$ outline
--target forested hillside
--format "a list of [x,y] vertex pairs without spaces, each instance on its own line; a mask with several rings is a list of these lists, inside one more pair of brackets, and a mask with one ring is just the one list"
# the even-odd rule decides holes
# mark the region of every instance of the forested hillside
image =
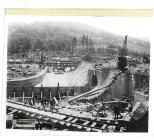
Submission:
[[[82,45],[82,38],[83,34],[86,35],[92,39],[94,43],[94,47],[95,49],[107,47],[110,45],[117,46],[122,46],[124,38],[124,36],[121,36],[117,35],[101,30],[98,29],[91,26],[79,23],[57,22],[34,22],[36,23],[22,24],[15,24],[9,25],[8,44],[8,52],[12,54],[13,53],[25,52],[32,49],[33,50],[39,49],[40,50],[48,50],[71,51],[72,41],[72,37],[75,37],[77,40],[77,48],[80,48]],[[128,36],[128,49],[131,50],[136,51],[139,53],[144,53],[149,54],[150,52],[150,43],[146,41],[144,41],[137,39]]]

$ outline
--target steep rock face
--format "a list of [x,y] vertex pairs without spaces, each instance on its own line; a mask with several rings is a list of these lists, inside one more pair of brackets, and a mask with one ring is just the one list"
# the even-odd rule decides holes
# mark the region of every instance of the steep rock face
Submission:
[[[47,49],[53,47],[53,48],[57,47],[59,49],[64,48],[69,49],[68,47],[72,46],[71,45],[71,39],[74,35],[77,39],[77,46],[78,48],[82,46],[82,43],[81,38],[83,34],[87,35],[93,39],[94,43],[94,47],[95,49],[108,47],[109,45],[122,46],[123,42],[123,37],[118,35],[113,34],[106,31],[100,30],[99,29],[92,26],[87,25],[79,23],[59,22],[45,22],[43,23],[39,22],[35,22],[37,23],[25,24],[14,24],[9,26],[8,45],[9,51],[13,46],[14,48],[20,45],[20,47],[24,47],[24,45],[29,48],[34,48],[39,45],[37,45],[40,40],[42,45],[42,49]],[[136,51],[140,53],[144,53],[149,54],[150,52],[150,42],[141,40],[130,37],[128,37],[128,49],[131,50]],[[14,43],[18,45],[13,45]],[[21,42],[22,40],[22,44],[21,46]]]

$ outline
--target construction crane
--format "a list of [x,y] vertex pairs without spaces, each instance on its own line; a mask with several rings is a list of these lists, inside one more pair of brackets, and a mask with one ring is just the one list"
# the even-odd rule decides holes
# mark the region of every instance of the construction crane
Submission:
[[77,43],[77,39],[78,38],[74,37],[72,39],[72,53],[73,55],[76,54],[76,50],[77,52],[76,47]]
[[128,69],[126,68],[127,66],[127,58],[126,60],[127,51],[126,53],[127,47],[127,36],[126,34],[124,41],[124,43],[121,49],[120,50],[118,60],[118,68],[123,72],[124,72]]

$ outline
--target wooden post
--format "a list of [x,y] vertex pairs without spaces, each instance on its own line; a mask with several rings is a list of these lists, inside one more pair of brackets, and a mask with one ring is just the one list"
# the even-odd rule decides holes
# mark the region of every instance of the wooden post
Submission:
[[75,96],[75,84],[73,88],[74,88],[74,95],[72,96]]
[[23,89],[23,93],[22,102],[26,101],[25,100],[25,88],[23,84],[23,88],[21,89]]
[[57,88],[58,92],[59,99],[61,102],[61,98],[59,90],[59,82],[58,85],[58,90]]
[[34,92],[32,90],[32,98],[34,98]]
[[42,89],[41,91],[41,100],[43,96],[42,93]]
[[133,89],[133,93],[130,94],[133,95],[134,95],[135,91],[135,77],[132,73],[132,83]]
[[43,84],[41,84],[41,98],[42,100],[43,96],[42,90]]
[[15,90],[14,93],[13,97],[14,96],[13,98],[15,99]]
[[32,98],[34,98],[34,89],[32,84]]
[[68,93],[68,89],[67,92],[67,98],[69,96]]
[[60,102],[61,100],[61,98],[59,90],[58,93]]
[[25,93],[23,89],[23,103],[25,99]]
[[51,89],[50,91],[50,100],[51,98]]

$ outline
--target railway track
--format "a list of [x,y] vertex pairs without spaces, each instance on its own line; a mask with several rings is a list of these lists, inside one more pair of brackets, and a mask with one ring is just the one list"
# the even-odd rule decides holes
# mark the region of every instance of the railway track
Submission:
[[43,109],[39,109],[28,105],[24,105],[21,103],[7,101],[7,105],[10,115],[12,111],[12,113],[23,114],[29,118],[35,119],[41,122],[46,122],[44,123],[49,124],[57,126],[57,125],[60,127],[71,131],[72,130],[80,131],[95,132],[109,132],[107,131],[118,132],[122,131],[125,129],[126,129],[130,122],[122,120],[115,121],[117,120],[112,120],[100,118],[90,118],[80,117],[72,115],[70,115],[58,112],[55,110],[51,112],[51,111]]

